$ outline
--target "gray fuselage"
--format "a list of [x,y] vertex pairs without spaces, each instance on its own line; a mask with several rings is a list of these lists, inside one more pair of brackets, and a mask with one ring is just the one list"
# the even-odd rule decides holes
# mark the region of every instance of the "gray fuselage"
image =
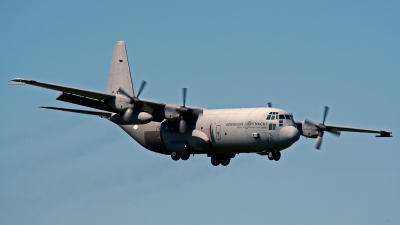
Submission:
[[178,132],[179,121],[171,121],[165,120],[161,122],[152,122],[142,125],[121,125],[121,127],[139,143],[144,147],[152,151],[164,154],[169,154],[173,151],[180,151],[179,146],[182,145],[181,151],[189,150],[192,154],[237,153],[241,153],[260,152],[272,150],[282,150],[289,147],[299,139],[300,135],[292,118],[286,111],[276,108],[241,108],[239,109],[226,109],[204,110],[202,114],[187,121],[187,131],[183,134]]

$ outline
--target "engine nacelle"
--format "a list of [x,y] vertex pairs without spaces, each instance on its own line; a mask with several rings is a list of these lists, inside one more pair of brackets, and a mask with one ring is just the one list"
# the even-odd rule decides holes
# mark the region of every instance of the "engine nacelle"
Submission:
[[170,104],[166,104],[164,109],[160,114],[161,117],[165,119],[172,120],[177,120],[181,117],[180,116],[178,109],[182,106]]
[[119,111],[124,111],[130,107],[130,99],[124,95],[116,94],[114,98],[107,102],[113,108]]
[[129,108],[130,109],[127,109],[125,113],[118,113],[111,116],[109,120],[115,123],[120,125],[135,124],[145,124],[150,122],[153,120],[153,116],[150,114],[146,112],[144,112],[136,111],[136,112]]
[[302,136],[304,136],[308,138],[317,138],[318,136],[318,128],[315,126],[309,125],[303,121],[302,123],[297,123],[297,128]]

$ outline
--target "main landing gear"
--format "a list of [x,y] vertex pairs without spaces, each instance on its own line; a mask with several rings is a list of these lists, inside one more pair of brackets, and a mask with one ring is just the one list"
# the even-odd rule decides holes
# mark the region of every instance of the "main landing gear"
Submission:
[[280,151],[276,150],[275,150],[268,152],[268,159],[271,160],[279,161],[280,157],[281,159],[281,155]]
[[171,158],[175,161],[180,160],[178,159],[187,160],[190,158],[190,153],[187,151],[183,151],[185,152],[172,152],[171,154]]
[[214,154],[210,156],[211,160],[211,164],[214,166],[222,165],[223,166],[227,166],[230,162],[231,158],[232,158],[236,155],[230,154]]

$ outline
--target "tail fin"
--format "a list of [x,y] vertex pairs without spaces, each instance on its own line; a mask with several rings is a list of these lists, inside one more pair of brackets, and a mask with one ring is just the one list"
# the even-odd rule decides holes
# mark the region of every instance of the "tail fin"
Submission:
[[106,93],[116,93],[121,86],[129,95],[134,96],[130,71],[130,69],[127,56],[126,49],[124,41],[117,41],[115,45],[112,57],[110,69],[107,86]]

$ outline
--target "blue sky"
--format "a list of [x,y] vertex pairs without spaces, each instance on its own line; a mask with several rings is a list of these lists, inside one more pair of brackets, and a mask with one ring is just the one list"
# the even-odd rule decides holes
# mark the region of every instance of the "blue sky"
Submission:
[[[398,130],[400,67],[400,2],[387,0],[377,1],[198,1],[102,1],[10,1],[2,3],[0,10],[0,48],[0,77],[3,85],[0,92],[3,111],[1,115],[0,186],[0,224],[242,224],[400,224],[400,175]],[[180,104],[182,87],[189,88],[187,104],[209,108],[264,107],[269,102],[294,114],[295,119],[321,121],[324,104],[331,107],[326,123],[389,130],[394,133],[394,138],[376,138],[370,134],[343,133],[339,139],[326,133],[321,151],[314,150],[315,140],[302,138],[290,148],[282,152],[282,159],[277,163],[255,154],[240,154],[226,167],[213,167],[206,156],[198,155],[187,161],[174,162],[169,157],[145,150],[119,128],[105,119],[37,108],[43,105],[67,107],[78,107],[54,100],[60,93],[31,86],[6,86],[10,79],[20,77],[96,90],[105,91],[113,47],[116,40],[125,40],[135,89],[143,79],[149,82],[141,97]]]

